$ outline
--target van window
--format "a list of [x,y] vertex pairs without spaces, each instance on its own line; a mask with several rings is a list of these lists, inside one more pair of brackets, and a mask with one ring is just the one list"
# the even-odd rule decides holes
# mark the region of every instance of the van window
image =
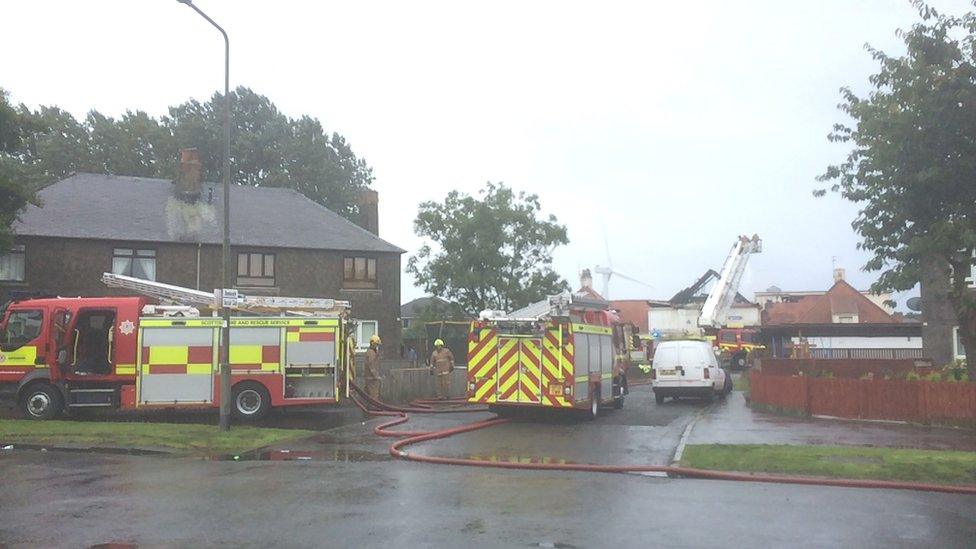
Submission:
[[26,344],[38,338],[41,333],[43,322],[43,312],[40,310],[22,310],[18,311],[12,311],[9,315],[3,331],[0,335],[0,342],[4,347],[11,348],[9,347],[17,348]]

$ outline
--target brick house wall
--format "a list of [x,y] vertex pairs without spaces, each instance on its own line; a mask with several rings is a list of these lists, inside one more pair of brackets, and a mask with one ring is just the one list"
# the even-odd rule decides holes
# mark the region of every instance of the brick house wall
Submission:
[[[25,282],[0,282],[0,303],[6,302],[10,291],[34,291],[65,296],[90,296],[127,294],[123,290],[108,288],[100,282],[102,273],[111,271],[114,248],[150,248],[156,250],[156,281],[197,289],[197,259],[199,250],[199,289],[207,291],[220,287],[220,246],[206,244],[199,246],[194,243],[157,243],[58,238],[21,235],[15,241],[26,246]],[[244,293],[334,298],[351,301],[355,319],[376,320],[386,349],[398,350],[401,339],[399,322],[400,288],[400,254],[387,252],[365,252],[256,247],[232,247],[232,275],[236,275],[236,254],[243,251],[275,254],[275,286],[271,288],[246,288]],[[377,289],[343,289],[343,258],[361,256],[377,259]]]

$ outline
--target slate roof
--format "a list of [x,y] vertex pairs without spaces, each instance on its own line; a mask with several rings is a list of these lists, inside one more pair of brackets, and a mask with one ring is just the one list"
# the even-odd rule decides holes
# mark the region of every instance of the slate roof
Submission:
[[883,324],[898,323],[901,319],[895,318],[851,286],[845,280],[838,280],[825,294],[805,296],[794,302],[768,303],[762,314],[762,325],[813,324],[832,324],[834,314],[857,314],[859,324]]
[[[16,233],[24,235],[107,240],[218,244],[222,243],[222,221],[223,201],[220,184],[205,183],[200,201],[192,205],[175,198],[172,180],[98,174],[78,173],[42,189],[38,194],[43,207],[29,206],[14,225]],[[232,185],[231,190],[231,244],[241,246],[403,253],[404,251],[291,189]]]

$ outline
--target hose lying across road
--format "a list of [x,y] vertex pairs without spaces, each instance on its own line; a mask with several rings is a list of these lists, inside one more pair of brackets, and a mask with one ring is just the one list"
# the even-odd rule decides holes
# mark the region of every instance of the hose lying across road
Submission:
[[370,408],[354,394],[352,398],[366,414],[396,418],[373,428],[376,435],[387,437],[407,437],[393,443],[388,450],[393,457],[410,461],[438,464],[509,469],[617,473],[662,473],[672,476],[718,480],[858,488],[895,489],[976,495],[976,486],[966,485],[959,486],[895,481],[819,478],[778,475],[755,475],[684,467],[645,465],[604,465],[588,464],[519,462],[433,456],[409,453],[403,449],[417,443],[446,438],[456,435],[510,422],[507,418],[494,418],[432,431],[389,431],[391,427],[405,423],[410,419],[408,413],[439,413],[484,412],[486,408],[472,408],[458,409],[446,408],[434,409],[431,404],[440,403],[458,404],[466,401],[462,399],[450,399],[446,401],[420,400],[412,402],[410,407],[393,406],[372,398],[356,385],[350,384],[358,395],[375,409]]

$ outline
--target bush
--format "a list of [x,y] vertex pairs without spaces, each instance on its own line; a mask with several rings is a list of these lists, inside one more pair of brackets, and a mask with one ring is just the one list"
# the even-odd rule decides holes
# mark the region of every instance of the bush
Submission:
[[920,377],[915,371],[909,371],[905,376],[905,380],[908,381],[917,381],[921,378]]

